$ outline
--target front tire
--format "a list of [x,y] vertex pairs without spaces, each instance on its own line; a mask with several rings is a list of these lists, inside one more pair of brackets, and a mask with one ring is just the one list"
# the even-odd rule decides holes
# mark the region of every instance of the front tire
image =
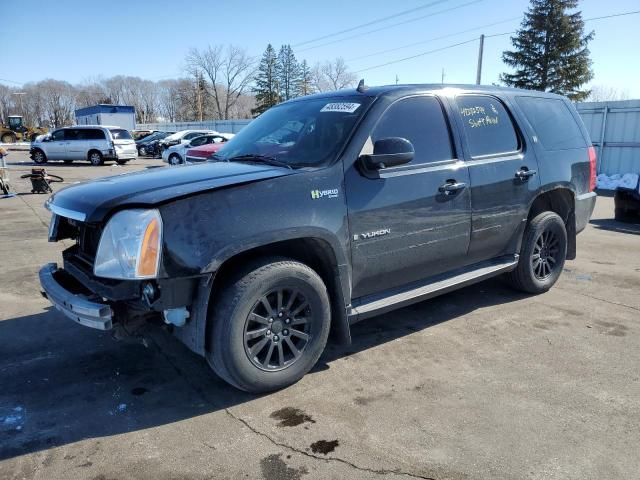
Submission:
[[146,147],[142,146],[140,148],[139,146],[138,152],[140,156],[145,156],[147,155],[147,151]]
[[88,159],[93,166],[98,166],[102,165],[104,161],[103,158],[102,154],[99,152],[94,150],[94,151],[89,152]]
[[64,160],[64,163],[67,165],[69,165],[73,163],[73,160]]
[[176,154],[173,154],[169,156],[168,161],[169,165],[176,166],[181,164],[182,162],[180,157]]
[[124,165],[130,160],[126,159],[117,159],[116,162],[119,165]]
[[539,294],[548,291],[557,281],[563,269],[566,258],[567,248],[567,236],[565,224],[560,216],[554,212],[547,211],[539,214],[527,225],[524,235],[519,262],[516,268],[509,275],[512,285],[517,289],[528,293]]
[[217,299],[215,310],[210,319],[213,323],[210,333],[207,359],[215,372],[223,379],[237,388],[252,393],[268,392],[286,387],[300,380],[315,364],[323,351],[326,344],[330,325],[330,305],[326,287],[317,273],[306,265],[295,261],[279,258],[263,259],[246,268],[230,280]]

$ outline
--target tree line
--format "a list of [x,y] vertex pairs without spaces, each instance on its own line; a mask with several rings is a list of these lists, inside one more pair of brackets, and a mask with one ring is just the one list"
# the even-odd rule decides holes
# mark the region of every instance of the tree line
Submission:
[[355,75],[350,73],[343,59],[317,64],[311,69],[305,61],[298,63],[290,46],[283,46],[277,56],[270,45],[267,50],[273,53],[273,62],[267,68],[273,70],[274,78],[266,80],[278,91],[263,93],[264,79],[264,63],[249,55],[245,49],[232,45],[211,45],[202,49],[192,48],[184,59],[184,77],[154,81],[134,76],[117,75],[112,77],[91,79],[79,84],[72,84],[64,80],[50,79],[27,83],[19,88],[0,84],[0,122],[6,124],[8,115],[22,115],[26,125],[56,127],[75,123],[75,109],[98,104],[122,104],[135,106],[137,123],[172,122],[252,118],[274,104],[292,97],[346,87],[355,83]]

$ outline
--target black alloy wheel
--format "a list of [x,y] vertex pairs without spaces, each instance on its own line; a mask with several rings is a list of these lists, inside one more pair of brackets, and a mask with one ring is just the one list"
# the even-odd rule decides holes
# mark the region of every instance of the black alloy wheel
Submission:
[[558,236],[551,230],[544,230],[539,236],[534,245],[533,253],[531,256],[532,267],[535,275],[539,280],[543,280],[549,277],[553,272],[555,268],[559,263],[557,257],[560,251]]
[[270,371],[280,370],[290,366],[302,356],[307,345],[311,339],[310,318],[312,314],[309,304],[298,290],[282,288],[264,295],[254,306],[245,323],[244,334],[244,345],[246,354],[253,364],[261,370]]

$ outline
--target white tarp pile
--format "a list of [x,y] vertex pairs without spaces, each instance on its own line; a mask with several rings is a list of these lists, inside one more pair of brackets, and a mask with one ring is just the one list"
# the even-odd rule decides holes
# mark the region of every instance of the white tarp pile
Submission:
[[615,174],[608,176],[605,174],[599,174],[597,177],[597,188],[605,190],[615,190],[619,186],[626,188],[633,189],[638,185],[639,175],[628,173],[623,175],[619,174]]

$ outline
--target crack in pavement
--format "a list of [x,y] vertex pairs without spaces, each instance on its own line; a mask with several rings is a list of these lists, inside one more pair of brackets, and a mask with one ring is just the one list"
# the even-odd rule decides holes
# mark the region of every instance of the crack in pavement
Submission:
[[640,311],[640,308],[629,305],[628,304],[620,303],[608,300],[588,294],[580,292],[575,292],[571,290],[561,288],[556,286],[556,289],[570,293],[576,294],[582,296],[607,303],[609,304],[627,308],[637,311]]
[[[399,470],[376,469],[360,466],[338,457],[321,457],[296,448],[283,443],[278,442],[267,434],[260,431],[253,427],[245,420],[231,412],[229,408],[223,408],[224,412],[230,417],[243,425],[253,433],[266,439],[272,444],[277,446],[319,461],[341,463],[357,470],[378,475],[386,475],[391,474],[424,480],[437,480],[432,477],[428,477]],[[201,398],[204,401],[212,405],[216,404],[209,400],[205,392],[196,384],[191,381],[185,371],[173,362],[171,356],[164,351],[152,335],[150,340],[156,350],[169,364]],[[201,442],[206,446],[212,448],[208,444]]]
[[395,474],[424,480],[436,480],[432,477],[427,477],[414,474],[400,470],[374,469],[360,466],[339,457],[323,457],[317,456],[283,443],[276,441],[267,434],[258,430],[250,425],[247,421],[234,414],[227,408],[224,408],[225,412],[232,418],[241,423],[253,433],[265,438],[274,445],[280,447],[316,460],[327,462],[337,462],[348,466],[360,471],[381,475]]

